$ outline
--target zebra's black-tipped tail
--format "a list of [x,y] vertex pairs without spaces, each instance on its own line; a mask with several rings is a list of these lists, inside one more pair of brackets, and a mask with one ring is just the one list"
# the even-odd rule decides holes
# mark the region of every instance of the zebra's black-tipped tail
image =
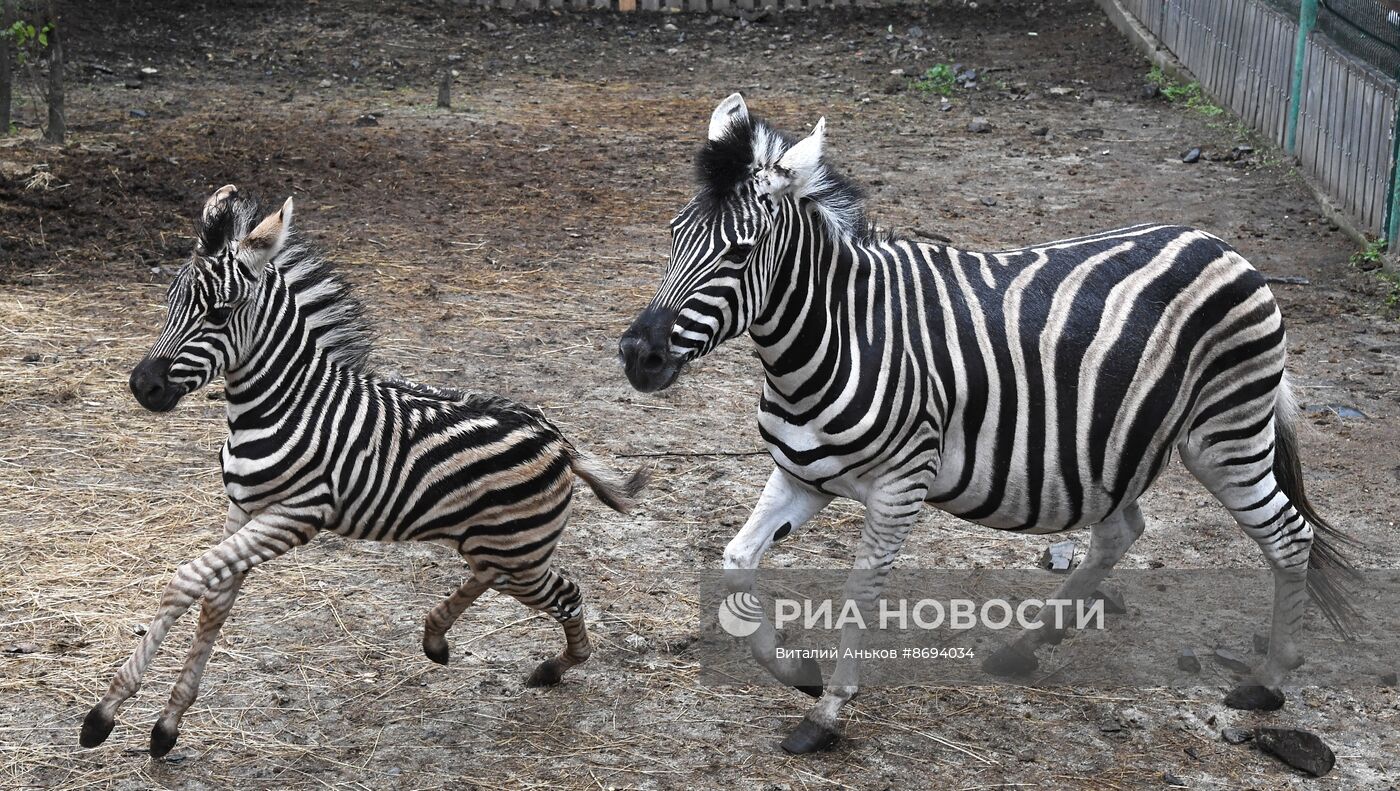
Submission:
[[620,513],[629,513],[636,503],[636,498],[650,479],[650,469],[645,466],[638,467],[626,478],[606,466],[590,454],[575,449],[571,455],[571,466],[576,475],[583,480],[600,500],[610,508]]
[[1273,469],[1275,478],[1281,490],[1313,528],[1313,538],[1308,565],[1307,588],[1311,598],[1316,602],[1323,614],[1346,639],[1351,639],[1353,629],[1360,623],[1361,615],[1351,602],[1351,585],[1359,579],[1354,567],[1342,551],[1343,547],[1360,547],[1360,542],[1331,524],[1319,515],[1306,496],[1293,424],[1293,410],[1282,404],[1275,412],[1275,449]]

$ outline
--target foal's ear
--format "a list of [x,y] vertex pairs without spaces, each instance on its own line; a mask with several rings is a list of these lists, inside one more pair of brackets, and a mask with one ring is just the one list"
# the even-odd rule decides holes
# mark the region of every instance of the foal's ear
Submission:
[[709,124],[708,139],[714,141],[720,140],[732,124],[745,122],[749,116],[747,107],[741,94],[736,92],[727,97],[719,103],[713,112]]
[[238,189],[235,185],[229,184],[218,189],[207,199],[202,211],[200,219],[196,224],[197,234],[197,252],[206,255],[213,255],[222,250],[232,241],[230,237],[234,231],[234,214],[232,210],[234,201],[238,196]]
[[816,124],[811,134],[795,144],[782,154],[776,163],[762,170],[758,175],[760,188],[769,194],[777,196],[792,194],[800,196],[807,194],[821,173],[824,144],[825,122],[824,116]]
[[238,257],[254,277],[269,262],[281,252],[290,234],[293,211],[293,200],[289,196],[280,209],[264,218],[239,244]]

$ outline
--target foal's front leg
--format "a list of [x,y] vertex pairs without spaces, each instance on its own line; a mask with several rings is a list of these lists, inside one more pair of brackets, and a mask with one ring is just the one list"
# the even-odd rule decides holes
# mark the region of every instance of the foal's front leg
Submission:
[[294,547],[304,544],[315,535],[317,528],[307,521],[289,516],[259,515],[237,531],[195,559],[180,566],[164,592],[159,610],[137,648],[115,675],[106,694],[84,719],[80,737],[81,746],[93,747],[102,743],[112,730],[119,707],[139,690],[143,675],[173,623],[197,600],[257,565],[285,553]]
[[[800,527],[832,500],[832,496],[817,492],[776,467],[768,481],[753,512],[744,526],[727,545],[724,553],[725,585],[730,593],[751,593],[754,585],[755,572],[764,554],[774,540]],[[757,662],[780,680],[815,697],[821,695],[821,680],[820,669],[813,660],[779,660],[776,655],[776,633],[766,614],[760,614],[760,622],[757,630],[747,638],[751,652]]]
[[[203,673],[222,626],[229,616],[244,578],[244,574],[237,574],[222,583],[211,587],[204,597],[198,625],[183,668],[173,687],[170,698],[152,730],[150,751],[154,757],[161,757],[168,753],[177,739],[180,721],[197,697]],[[248,522],[249,515],[237,505],[230,503],[225,525],[225,537],[234,534]]]

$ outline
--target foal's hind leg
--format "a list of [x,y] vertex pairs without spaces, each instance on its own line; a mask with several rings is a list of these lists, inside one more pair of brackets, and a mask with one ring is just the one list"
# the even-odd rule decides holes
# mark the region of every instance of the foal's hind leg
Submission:
[[1264,664],[1255,670],[1253,683],[1241,684],[1227,696],[1225,703],[1232,708],[1273,710],[1281,707],[1285,700],[1278,688],[1287,672],[1302,664],[1303,658],[1295,642],[1295,633],[1304,613],[1308,595],[1306,582],[1314,531],[1275,478],[1272,424],[1266,428],[1268,433],[1198,448],[1193,441],[1180,447],[1184,464],[1233,515],[1245,533],[1257,542],[1272,569],[1274,580],[1274,601],[1269,647]]
[[[1050,598],[1056,600],[1082,600],[1091,595],[1144,530],[1144,519],[1137,503],[1133,502],[1114,515],[1091,528],[1091,539],[1087,555],[1083,563],[1075,569]],[[1001,676],[1025,675],[1035,670],[1039,664],[1034,652],[1058,633],[1042,622],[1039,628],[1025,630],[1014,642],[995,651],[981,666],[986,672]]]
[[490,587],[489,580],[479,575],[475,575],[460,586],[458,590],[432,609],[426,617],[422,644],[425,655],[433,661],[444,666],[448,664],[449,653],[445,635],[462,613],[484,592]]
[[510,577],[505,582],[492,585],[496,590],[512,596],[527,606],[547,613],[559,621],[565,631],[566,647],[562,653],[541,663],[526,682],[529,687],[551,686],[559,683],[565,670],[587,660],[592,651],[584,620],[584,603],[582,593],[576,584],[555,570],[549,569],[544,572],[522,577]]

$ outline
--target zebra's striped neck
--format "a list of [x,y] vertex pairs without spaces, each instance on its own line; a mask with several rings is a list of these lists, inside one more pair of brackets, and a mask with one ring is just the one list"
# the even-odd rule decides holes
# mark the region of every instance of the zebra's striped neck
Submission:
[[[890,338],[877,337],[870,322],[875,305],[850,303],[853,296],[867,300],[882,293],[883,286],[898,281],[887,269],[903,259],[881,253],[880,248],[903,243],[868,231],[836,237],[813,201],[786,201],[781,204],[770,238],[758,254],[754,266],[764,284],[750,330],[771,387],[787,396],[800,395],[799,389],[823,378],[814,368],[833,358],[831,344],[852,329],[861,345],[886,346]],[[860,326],[842,326],[854,322]]]
[[330,264],[303,245],[294,244],[268,266],[260,284],[238,352],[225,376],[230,422],[249,412],[264,414],[271,410],[292,406],[297,399],[307,397],[316,384],[339,372],[353,376],[369,375],[366,359],[370,348],[370,332],[360,304]]

